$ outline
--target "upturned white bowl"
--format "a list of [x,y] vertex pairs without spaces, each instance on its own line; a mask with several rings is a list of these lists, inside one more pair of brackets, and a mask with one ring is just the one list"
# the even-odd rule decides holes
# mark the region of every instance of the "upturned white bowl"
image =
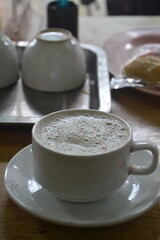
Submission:
[[77,39],[76,40],[68,30],[55,28],[53,29],[49,29],[39,32],[34,39],[30,41],[24,52],[22,60],[22,79],[25,85],[36,90],[42,91],[53,92],[58,92],[71,90],[76,88],[80,86],[84,83],[85,79],[86,69],[86,64],[84,52],[79,43]]
[[2,33],[0,33],[0,88],[3,88],[11,85],[17,81],[19,75],[18,74],[18,59],[16,49],[10,38],[9,38],[5,35]]

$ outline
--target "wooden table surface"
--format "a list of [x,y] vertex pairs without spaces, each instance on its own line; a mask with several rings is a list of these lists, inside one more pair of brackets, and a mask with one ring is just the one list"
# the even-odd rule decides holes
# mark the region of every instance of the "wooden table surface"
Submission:
[[[56,240],[61,239],[82,239],[86,240],[93,239],[99,240],[114,239],[118,240],[119,239],[156,240],[160,239],[160,204],[159,202],[147,212],[139,217],[131,221],[111,227],[95,228],[74,228],[53,224],[39,219],[21,209],[10,199],[5,190],[3,184],[4,171],[8,162],[14,154],[27,145],[31,143],[31,126],[0,126],[0,240],[9,240],[54,239]],[[127,120],[131,126],[134,132],[134,140],[150,140],[155,142],[160,149],[160,97],[147,94],[134,89],[112,90],[112,108],[111,112],[120,116]],[[143,25],[158,26],[160,23],[160,17],[117,17],[95,18],[89,18],[85,17],[80,20],[80,40],[84,42],[102,46],[106,38],[118,31],[126,29],[129,27]]]

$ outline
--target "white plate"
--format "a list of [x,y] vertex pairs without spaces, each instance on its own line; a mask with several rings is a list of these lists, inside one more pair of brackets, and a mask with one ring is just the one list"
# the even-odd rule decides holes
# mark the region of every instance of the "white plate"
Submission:
[[[143,27],[145,28],[140,28],[132,29],[121,32],[118,33],[114,35],[105,42],[103,47],[107,54],[108,60],[109,71],[115,76],[119,74],[120,73],[123,66],[132,58],[138,54],[145,53],[152,51],[160,51],[160,28],[156,27]],[[152,88],[151,89],[145,88],[138,88],[139,90],[158,96],[160,96],[160,89]]]
[[[104,200],[91,203],[81,203],[83,204],[69,202],[57,199],[40,185],[35,181],[33,172],[32,155],[31,145],[29,145],[14,156],[8,164],[6,169],[4,181],[7,192],[15,203],[32,214],[42,219],[55,223],[69,226],[84,227],[98,227],[118,224],[132,219],[140,215],[149,209],[158,201],[160,192],[160,169],[159,165],[155,172],[146,176],[130,176],[122,187],[111,197]],[[146,151],[140,151],[133,154],[131,158],[135,163],[139,161],[144,164],[150,160],[150,154]]]

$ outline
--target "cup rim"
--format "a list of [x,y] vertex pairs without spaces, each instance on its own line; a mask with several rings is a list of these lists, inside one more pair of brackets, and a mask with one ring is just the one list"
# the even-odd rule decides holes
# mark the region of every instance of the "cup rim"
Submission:
[[[39,146],[47,151],[52,152],[57,155],[62,156],[70,157],[83,158],[85,157],[86,158],[101,156],[115,152],[115,153],[125,147],[132,139],[133,132],[132,129],[128,123],[122,118],[114,114],[92,109],[68,109],[64,110],[59,110],[61,111],[52,112],[44,116],[35,123],[32,129],[32,143],[34,138],[34,140]],[[36,135],[36,130],[39,124],[45,119],[46,119],[55,114],[65,113],[66,112],[84,112],[89,113],[87,112],[97,113],[99,112],[103,114],[112,116],[122,121],[127,127],[129,131],[128,137],[126,141],[121,145],[115,149],[112,149],[108,151],[95,154],[96,153],[88,155],[86,154],[80,155],[64,153],[56,151],[50,148],[45,145],[43,145]]]
[[[47,28],[45,29],[40,31],[36,34],[36,38],[41,41],[45,42],[49,43],[47,42],[51,43],[62,42],[67,40],[71,38],[72,37],[72,33],[70,31],[63,28]],[[42,38],[41,35],[45,33],[51,33],[49,32],[60,33],[64,34],[64,38],[55,40],[54,41],[52,40]]]

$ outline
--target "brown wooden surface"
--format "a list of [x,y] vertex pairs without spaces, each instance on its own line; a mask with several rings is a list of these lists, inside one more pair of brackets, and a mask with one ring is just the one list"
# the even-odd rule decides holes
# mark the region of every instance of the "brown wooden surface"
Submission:
[[[93,239],[101,240],[106,239],[119,239],[156,240],[160,239],[160,203],[157,203],[151,210],[134,220],[116,226],[91,229],[92,228],[74,228],[55,225],[57,224],[48,223],[33,216],[18,207],[8,196],[3,186],[3,178],[6,164],[15,153],[25,146],[31,143],[31,127],[6,127],[1,126],[0,129],[0,240],[20,240],[43,239],[41,240],[50,239]],[[160,98],[153,96],[131,89],[112,91],[112,112],[126,119],[131,125],[134,131],[134,139],[138,140],[142,139],[155,141],[160,148]]]
[[[4,171],[8,162],[14,154],[27,145],[31,143],[31,127],[19,126],[0,126],[0,240],[30,240],[35,239],[48,240],[52,239],[56,240],[79,239],[88,240],[92,239],[99,240],[105,240],[109,239],[116,240],[160,240],[160,204],[159,202],[151,209],[146,213],[132,221],[115,226],[91,229],[92,228],[74,228],[56,225],[39,219],[19,208],[8,196],[3,186]],[[150,140],[156,143],[160,150],[160,97],[149,95],[133,89],[124,89],[122,90],[114,90],[112,93],[112,113],[116,114],[124,118],[131,126],[134,132],[134,140]],[[141,25],[148,25],[159,26],[160,21],[160,17],[136,17],[127,18],[109,17],[104,19],[100,18],[87,19],[87,18],[82,19],[80,29],[80,39],[84,42],[101,46],[107,38],[116,32],[132,26],[137,27]],[[34,36],[33,30],[30,35]]]

